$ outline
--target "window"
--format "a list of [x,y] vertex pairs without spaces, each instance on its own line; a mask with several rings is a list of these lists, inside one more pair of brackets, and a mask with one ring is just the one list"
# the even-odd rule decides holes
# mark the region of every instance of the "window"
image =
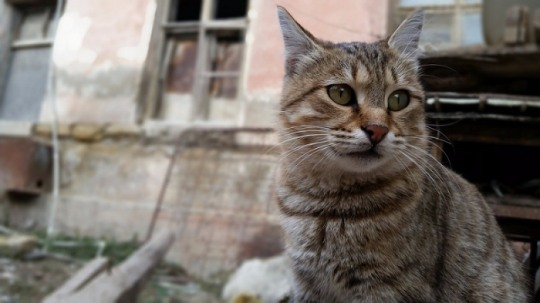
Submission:
[[426,17],[420,43],[426,50],[438,50],[479,45],[483,44],[483,40],[481,18],[481,0],[394,0],[395,13],[393,22],[394,28],[403,20],[416,9],[421,8],[425,9]]
[[10,0],[12,26],[11,39],[8,45],[8,66],[0,77],[2,90],[0,92],[0,119],[19,121],[36,121],[40,113],[42,103],[45,97],[48,78],[52,44],[52,37],[54,26],[54,16],[56,5],[56,1],[20,1]]
[[215,0],[171,0],[167,15],[167,19],[163,27],[165,37],[164,42],[165,46],[161,63],[160,82],[160,102],[157,114],[158,118],[180,121],[207,120],[226,121],[236,121],[238,112],[239,87],[243,57],[244,39],[247,21],[248,0],[235,1]]

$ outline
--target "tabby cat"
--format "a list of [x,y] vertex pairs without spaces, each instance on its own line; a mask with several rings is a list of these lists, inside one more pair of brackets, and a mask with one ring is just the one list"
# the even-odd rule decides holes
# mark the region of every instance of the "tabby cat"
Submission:
[[287,243],[287,251],[294,274],[293,302],[385,302],[526,302],[528,295],[521,264],[517,261],[483,198],[474,186],[440,164],[429,153],[429,139],[423,106],[424,94],[419,80],[418,43],[424,16],[422,11],[415,12],[386,40],[373,43],[350,42],[337,44],[316,38],[295,21],[284,8],[278,7],[278,15],[284,39],[286,67],[279,117],[279,134],[283,151],[281,160],[277,196]]

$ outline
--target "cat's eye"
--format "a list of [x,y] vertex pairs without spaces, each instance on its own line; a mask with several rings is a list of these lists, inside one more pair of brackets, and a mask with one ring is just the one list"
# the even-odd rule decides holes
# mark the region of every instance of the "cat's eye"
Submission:
[[336,85],[331,85],[327,87],[327,92],[329,97],[336,103],[340,105],[347,105],[351,103],[355,98],[355,95],[353,89],[349,86],[345,84],[334,84]]
[[409,105],[410,99],[408,92],[404,90],[398,90],[391,93],[388,98],[388,109],[392,111],[399,111],[403,109]]

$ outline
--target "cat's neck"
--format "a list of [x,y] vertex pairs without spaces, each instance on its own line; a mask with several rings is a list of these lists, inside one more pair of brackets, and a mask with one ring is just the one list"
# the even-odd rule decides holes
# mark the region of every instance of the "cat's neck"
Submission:
[[382,167],[367,171],[359,171],[355,172],[347,171],[338,167],[320,162],[312,163],[308,160],[302,165],[295,165],[295,161],[286,158],[281,161],[280,167],[282,180],[288,183],[296,184],[297,187],[315,192],[325,192],[348,191],[350,189],[377,183],[382,184],[390,181],[396,178],[403,178],[403,174],[410,174],[417,171],[412,167]]
[[399,204],[406,200],[412,203],[406,203],[409,208],[415,208],[425,188],[421,183],[424,178],[419,172],[415,177],[416,170],[410,167],[407,171],[397,171],[392,174],[379,174],[375,172],[371,174],[353,173],[344,172],[340,174],[333,170],[322,172],[318,170],[310,171],[304,168],[292,168],[282,164],[281,169],[280,188],[278,192],[278,204],[283,213],[291,215],[298,215],[306,217],[351,218],[355,220],[359,218],[370,217],[397,209]]

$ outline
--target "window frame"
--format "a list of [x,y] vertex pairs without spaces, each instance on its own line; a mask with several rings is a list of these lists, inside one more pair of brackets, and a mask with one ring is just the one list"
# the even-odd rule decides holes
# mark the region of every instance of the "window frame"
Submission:
[[[6,102],[5,100],[10,80],[13,75],[13,61],[18,51],[24,51],[30,49],[41,49],[46,48],[51,50],[51,57],[54,41],[52,36],[58,24],[55,23],[54,17],[57,7],[61,3],[57,0],[1,0],[3,10],[0,19],[6,20],[2,29],[0,29],[0,46],[0,61],[7,62],[0,67],[0,102]],[[19,34],[24,22],[25,11],[32,9],[36,7],[42,7],[46,9],[42,21],[43,37],[34,39],[20,38]],[[12,119],[0,118],[1,121],[28,122],[17,118]],[[44,82],[48,81],[51,58],[49,55],[47,63],[48,67],[46,71],[48,75]],[[43,103],[46,98],[46,94],[41,99],[35,101]],[[64,7],[60,7],[60,11],[63,11]],[[4,114],[0,113],[0,117]],[[45,94],[47,89],[45,87]]]
[[[141,88],[138,100],[139,106],[137,122],[142,123],[147,120],[161,120],[165,91],[167,83],[168,65],[173,54],[175,39],[188,35],[195,35],[198,46],[196,59],[193,85],[192,89],[193,101],[192,111],[189,115],[189,121],[184,122],[203,121],[208,120],[210,116],[211,102],[208,90],[211,77],[238,77],[238,95],[236,99],[242,98],[242,78],[245,66],[245,55],[241,62],[237,73],[217,71],[213,72],[209,70],[210,65],[208,60],[211,49],[211,38],[221,31],[238,31],[245,37],[249,23],[247,13],[252,2],[248,0],[246,15],[244,17],[225,19],[217,19],[213,18],[217,5],[216,0],[201,0],[201,13],[198,20],[180,21],[173,21],[173,15],[182,0],[166,0],[159,2],[156,15],[149,54],[143,75],[143,82],[150,83]],[[243,52],[246,52],[246,45],[244,40]]]
[[393,32],[405,18],[416,10],[422,8],[426,14],[451,14],[452,18],[453,18],[450,43],[441,48],[441,50],[455,49],[468,46],[461,43],[462,39],[462,33],[461,28],[463,15],[467,13],[477,13],[481,15],[482,11],[482,0],[477,3],[466,3],[468,0],[454,0],[454,4],[442,5],[430,5],[408,6],[401,6],[400,4],[401,0],[391,0],[390,11],[389,33]]

